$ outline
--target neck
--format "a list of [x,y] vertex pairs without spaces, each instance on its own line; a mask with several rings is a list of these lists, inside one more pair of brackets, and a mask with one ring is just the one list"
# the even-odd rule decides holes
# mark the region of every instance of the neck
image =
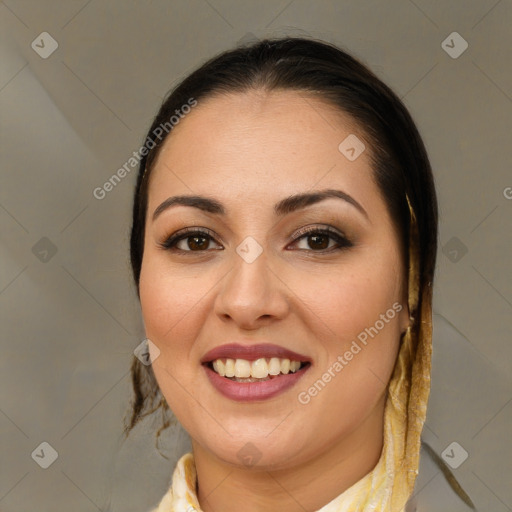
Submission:
[[236,467],[221,460],[192,440],[192,444],[198,480],[198,499],[203,512],[233,512],[241,510],[245,512],[266,512],[274,510],[286,510],[292,512],[316,511],[334,499],[353,485],[370,472],[376,465],[381,455],[383,446],[384,399],[359,428],[314,457],[290,468],[270,471],[252,468]]

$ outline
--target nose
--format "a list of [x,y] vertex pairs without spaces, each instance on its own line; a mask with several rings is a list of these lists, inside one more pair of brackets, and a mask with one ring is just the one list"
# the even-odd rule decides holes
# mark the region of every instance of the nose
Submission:
[[292,292],[281,278],[265,250],[253,260],[242,256],[237,252],[233,252],[231,269],[222,281],[215,302],[214,311],[222,321],[232,321],[241,329],[253,330],[277,320],[285,318],[289,311],[289,299]]

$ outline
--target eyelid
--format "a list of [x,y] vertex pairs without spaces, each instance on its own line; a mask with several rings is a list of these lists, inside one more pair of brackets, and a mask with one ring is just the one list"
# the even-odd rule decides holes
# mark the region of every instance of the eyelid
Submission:
[[[163,241],[157,243],[157,245],[161,248],[165,250],[176,250],[175,245],[180,241],[189,237],[193,235],[201,235],[216,241],[216,234],[211,230],[207,228],[203,227],[195,226],[197,227],[187,227],[179,230],[169,235],[164,237]],[[181,250],[182,253],[187,252],[191,253],[196,252],[200,253],[205,251],[185,251]]]
[[319,234],[328,236],[335,241],[338,245],[337,247],[332,247],[328,249],[317,251],[311,249],[305,250],[312,253],[325,254],[351,247],[355,244],[349,238],[344,232],[330,225],[323,225],[311,225],[301,228],[294,233],[292,244],[295,244],[313,234]]
[[327,232],[330,234],[337,235],[346,239],[348,239],[344,232],[328,224],[313,224],[302,227],[293,233],[292,237],[295,241],[306,234],[318,232]]
[[[308,251],[320,254],[327,253],[345,248],[352,247],[354,244],[342,231],[328,224],[316,224],[305,226],[294,232],[292,236],[292,240],[288,246],[296,244],[308,236],[315,234],[321,234],[329,237],[337,243],[337,247],[333,247],[326,249],[316,251],[312,249],[302,249],[299,251]],[[207,249],[197,251],[177,249],[175,244],[195,235],[202,236],[218,244],[216,239],[217,235],[211,230],[204,227],[196,226],[194,227],[187,227],[179,230],[165,237],[163,241],[158,243],[159,247],[165,250],[174,251],[184,253],[203,253],[211,251]]]

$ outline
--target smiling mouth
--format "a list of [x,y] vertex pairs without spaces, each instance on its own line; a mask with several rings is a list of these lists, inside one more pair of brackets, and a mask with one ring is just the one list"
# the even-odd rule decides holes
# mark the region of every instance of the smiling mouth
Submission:
[[273,358],[261,358],[251,361],[243,359],[220,358],[206,363],[209,368],[222,377],[240,383],[247,383],[262,382],[274,379],[284,375],[297,372],[310,365],[310,363],[305,361],[300,361],[283,358],[271,357]]

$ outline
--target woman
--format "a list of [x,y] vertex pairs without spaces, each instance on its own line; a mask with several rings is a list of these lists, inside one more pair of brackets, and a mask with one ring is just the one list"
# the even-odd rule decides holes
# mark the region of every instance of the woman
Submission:
[[[158,407],[171,410],[191,437],[193,452],[179,459],[170,488],[155,511],[370,511],[411,511],[423,496],[413,493],[419,466],[422,429],[430,386],[432,288],[437,244],[437,202],[427,153],[411,117],[396,95],[359,62],[332,45],[305,39],[291,38],[263,41],[216,56],[184,80],[163,103],[143,145],[133,211],[131,259],[152,362],[148,367],[134,357],[132,370],[135,398],[127,431]],[[451,481],[458,494],[470,505],[470,499]]]

